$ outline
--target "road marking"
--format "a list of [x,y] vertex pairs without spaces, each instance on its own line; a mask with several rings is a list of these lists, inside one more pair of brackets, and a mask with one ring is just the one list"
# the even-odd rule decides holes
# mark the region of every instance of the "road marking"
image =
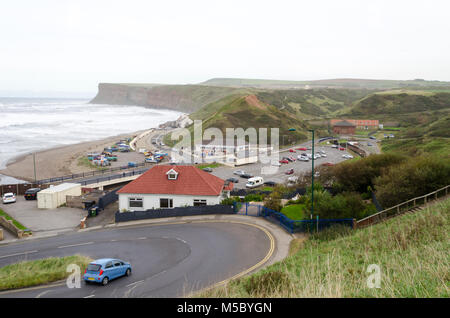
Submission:
[[94,295],[91,295],[83,297],[84,298],[91,298],[96,296]]
[[130,286],[137,284],[142,283],[145,281],[143,280],[139,280],[141,281],[137,281],[130,284],[126,285],[126,287],[132,287]]
[[113,239],[109,241],[113,242],[116,242],[118,240],[115,239]]
[[48,290],[46,291],[45,291],[41,293],[40,293],[35,297],[38,298],[39,298],[45,294],[46,294],[52,291],[53,290]]
[[25,252],[12,254],[1,256],[0,257],[1,258],[5,258],[15,256],[29,254],[39,252],[36,250],[32,250],[34,251],[29,251]]
[[86,242],[88,243],[83,243],[70,245],[60,246],[57,248],[62,248],[73,247],[87,245],[93,244],[95,242]]
[[140,240],[144,240],[148,238],[145,237],[141,237],[136,239]]

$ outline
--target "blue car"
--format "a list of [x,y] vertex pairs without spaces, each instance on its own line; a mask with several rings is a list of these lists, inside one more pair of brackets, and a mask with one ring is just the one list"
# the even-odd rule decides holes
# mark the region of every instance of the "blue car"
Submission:
[[88,283],[91,282],[100,283],[103,285],[108,285],[109,281],[122,276],[130,276],[132,271],[131,264],[118,259],[105,258],[96,260],[90,263],[86,269],[83,277],[84,281]]

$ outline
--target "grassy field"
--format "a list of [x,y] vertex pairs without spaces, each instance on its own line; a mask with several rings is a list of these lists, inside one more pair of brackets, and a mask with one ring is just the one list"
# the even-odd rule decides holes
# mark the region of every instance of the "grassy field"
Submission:
[[14,225],[21,230],[26,230],[27,228],[22,224],[13,218],[1,209],[0,210],[0,216],[2,216],[6,218],[8,220],[12,220]]
[[[324,231],[311,237],[296,248],[297,252],[283,260],[252,275],[230,282],[225,286],[204,292],[199,296],[210,297],[374,297],[450,297],[449,255],[450,239],[448,235],[450,228],[449,216],[450,212],[450,198],[418,212],[401,216],[365,229],[340,231],[334,230]],[[367,272],[370,264],[379,265],[381,276],[381,288],[369,288],[367,283],[371,274]]]
[[291,204],[293,205],[288,205],[283,207],[280,212],[292,220],[301,220],[305,219],[304,212],[305,204]]
[[92,260],[85,256],[75,255],[58,258],[51,258],[22,262],[5,266],[0,268],[0,290],[14,289],[28,287],[45,284],[64,279],[71,274],[65,271],[69,264],[77,264],[81,269],[82,272]]

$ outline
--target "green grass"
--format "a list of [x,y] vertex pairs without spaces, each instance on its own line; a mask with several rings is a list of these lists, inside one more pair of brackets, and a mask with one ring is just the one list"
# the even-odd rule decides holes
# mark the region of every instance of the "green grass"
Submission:
[[293,205],[288,205],[283,207],[280,212],[285,215],[289,218],[293,220],[301,220],[305,219],[304,212],[305,204],[291,204]]
[[88,158],[83,156],[78,159],[78,166],[82,166],[91,168],[102,171],[102,170],[106,170],[109,168],[105,167],[98,166],[92,163]]
[[199,164],[195,166],[200,169],[209,168],[216,168],[221,166],[221,164],[219,163],[205,163],[203,164]]
[[[224,286],[204,292],[199,297],[265,297],[269,298],[278,297],[444,297],[450,297],[449,255],[450,239],[448,234],[450,230],[450,198],[415,213],[402,215],[371,227],[357,230],[331,229],[313,235],[301,245],[297,252],[283,260],[253,274],[230,282]],[[367,283],[370,273],[366,273],[370,264],[379,265],[381,273],[381,288],[368,288]]]
[[65,272],[69,264],[76,264],[80,267],[81,273],[92,260],[86,256],[74,255],[75,256],[55,257],[30,261],[26,261],[5,266],[0,268],[0,290],[4,290],[22,288],[45,284],[64,279],[72,273]]
[[26,230],[27,228],[22,224],[13,218],[8,214],[1,209],[0,210],[0,216],[2,216],[6,218],[8,220],[12,220],[13,224],[18,228],[21,230]]

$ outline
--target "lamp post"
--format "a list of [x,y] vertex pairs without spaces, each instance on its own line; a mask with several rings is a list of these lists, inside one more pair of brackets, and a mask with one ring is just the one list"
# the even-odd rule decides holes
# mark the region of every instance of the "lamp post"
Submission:
[[312,132],[312,176],[311,195],[311,213],[310,217],[312,221],[314,209],[314,138],[315,132],[314,130],[310,130],[308,131]]

